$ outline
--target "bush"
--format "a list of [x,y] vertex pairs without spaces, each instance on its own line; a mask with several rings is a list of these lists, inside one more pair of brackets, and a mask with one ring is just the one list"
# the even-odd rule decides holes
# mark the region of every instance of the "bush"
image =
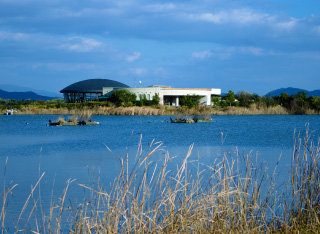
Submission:
[[201,96],[195,95],[189,96],[191,95],[186,95],[188,96],[183,96],[180,100],[181,105],[184,106],[188,107],[189,108],[197,107],[199,104],[199,102],[201,98]]
[[135,94],[123,89],[119,90],[114,90],[112,95],[110,99],[111,102],[118,106],[126,106],[131,103],[133,103],[132,104],[136,102],[136,96]]
[[160,103],[160,98],[158,93],[157,93],[153,96],[152,103],[154,105],[159,105]]

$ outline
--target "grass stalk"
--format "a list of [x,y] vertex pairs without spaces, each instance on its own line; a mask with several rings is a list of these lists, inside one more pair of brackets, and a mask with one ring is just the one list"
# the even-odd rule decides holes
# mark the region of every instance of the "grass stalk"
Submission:
[[[238,150],[222,153],[212,165],[204,165],[199,160],[192,160],[193,144],[186,155],[181,161],[162,149],[162,143],[153,141],[148,149],[144,149],[141,137],[135,157],[131,157],[128,153],[123,157],[118,156],[120,167],[120,171],[109,189],[105,190],[100,184],[99,180],[91,185],[79,184],[82,188],[89,191],[89,198],[84,197],[82,204],[67,205],[67,192],[73,180],[69,180],[60,200],[57,204],[52,203],[48,217],[42,217],[42,222],[38,222],[39,218],[36,211],[39,200],[34,200],[28,219],[22,221],[22,217],[36,188],[44,174],[43,173],[32,190],[20,214],[16,227],[19,232],[19,222],[23,222],[25,228],[21,231],[39,233],[59,233],[63,232],[74,233],[262,233],[309,233],[320,229],[320,166],[320,141],[316,145],[312,140],[312,134],[308,128],[303,139],[300,134],[295,137],[289,183],[281,185],[277,184],[278,168],[282,155],[279,158],[271,172],[265,164],[259,164],[256,156],[251,152],[245,155],[240,154]],[[4,184],[3,202],[1,216],[2,233],[5,233],[5,209],[7,205],[7,196],[16,185],[7,188]],[[154,161],[153,158],[160,152],[165,152],[161,158]],[[27,226],[31,219],[35,220],[35,226]]]

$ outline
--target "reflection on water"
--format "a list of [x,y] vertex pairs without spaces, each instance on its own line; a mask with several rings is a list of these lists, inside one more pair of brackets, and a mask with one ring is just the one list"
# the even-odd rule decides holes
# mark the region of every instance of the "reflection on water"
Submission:
[[98,126],[52,127],[46,126],[49,119],[54,120],[59,116],[0,116],[0,167],[4,169],[6,158],[8,158],[6,173],[1,168],[0,181],[4,181],[8,184],[19,184],[14,190],[9,202],[7,213],[7,223],[17,218],[31,190],[31,186],[35,185],[40,175],[45,172],[40,184],[42,206],[46,208],[60,197],[69,179],[77,179],[71,185],[68,194],[71,202],[81,201],[86,190],[76,184],[80,183],[88,185],[99,182],[106,190],[110,187],[121,168],[120,159],[128,156],[129,166],[134,166],[129,163],[135,161],[141,136],[143,154],[147,154],[152,144],[161,141],[162,145],[160,149],[151,159],[154,163],[162,164],[167,152],[172,159],[169,169],[174,173],[188,153],[189,147],[193,145],[192,153],[189,159],[190,163],[189,171],[198,170],[200,163],[202,168],[212,165],[224,155],[243,157],[249,154],[252,159],[273,169],[282,153],[282,158],[279,165],[279,171],[286,173],[289,169],[294,132],[305,132],[305,123],[309,123],[315,140],[319,137],[320,125],[319,116],[215,116],[212,123],[182,124],[170,124],[167,116],[97,116],[94,118],[102,124]]

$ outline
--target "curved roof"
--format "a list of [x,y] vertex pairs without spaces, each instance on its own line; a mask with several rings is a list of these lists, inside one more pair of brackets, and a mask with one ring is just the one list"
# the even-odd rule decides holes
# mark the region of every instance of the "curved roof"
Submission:
[[125,88],[129,88],[129,86],[117,81],[106,79],[87,79],[89,80],[85,80],[74,83],[68,86],[60,91],[61,93],[68,92],[101,92],[103,91],[103,87],[112,87]]

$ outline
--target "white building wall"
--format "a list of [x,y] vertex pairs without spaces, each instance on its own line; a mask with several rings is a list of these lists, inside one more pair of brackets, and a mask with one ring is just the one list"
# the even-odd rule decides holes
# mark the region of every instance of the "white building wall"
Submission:
[[152,100],[156,93],[158,93],[160,98],[160,87],[150,87],[146,88],[124,88],[127,90],[132,93],[135,93],[137,97],[137,100],[140,100],[140,96],[145,95],[146,95],[147,99],[148,100]]
[[102,95],[109,96],[111,96],[114,89],[113,87],[103,87],[103,91]]
[[[191,95],[189,96],[196,95],[202,96],[200,103],[207,105],[211,105],[211,96],[214,95],[221,95],[221,89],[177,89],[165,87],[157,86],[153,86],[155,87],[139,88],[125,88],[123,89],[127,90],[132,93],[135,93],[137,97],[137,100],[140,100],[140,96],[145,95],[147,95],[146,96],[148,100],[152,100],[156,93],[159,95],[160,100],[160,104],[165,104],[164,101],[164,97],[167,96],[171,96],[174,100],[175,105],[179,106],[179,97],[184,96]],[[107,88],[103,88],[103,95],[111,95],[114,89],[120,89],[118,88],[111,88],[105,87]]]
[[206,105],[211,105],[211,96],[214,95],[221,95],[221,89],[175,89],[172,88],[168,89],[163,89],[162,91],[162,95],[165,96],[184,96],[191,95],[189,96],[196,95],[202,96],[202,100],[201,98],[200,102]]

